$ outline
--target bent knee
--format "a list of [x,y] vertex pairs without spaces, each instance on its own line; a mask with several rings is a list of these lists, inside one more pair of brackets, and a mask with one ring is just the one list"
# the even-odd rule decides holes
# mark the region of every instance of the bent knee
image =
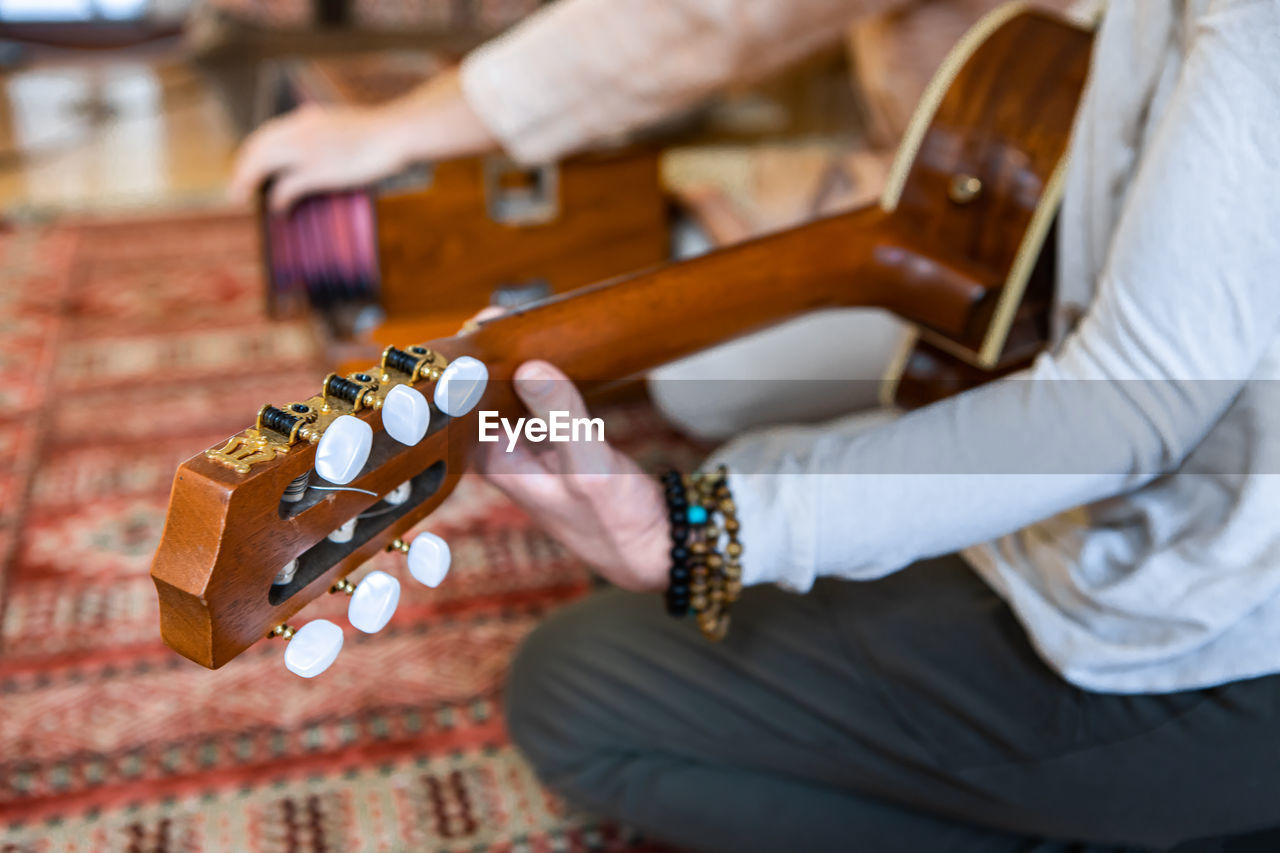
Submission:
[[639,625],[649,620],[649,609],[661,620],[660,604],[629,593],[611,591],[591,596],[557,611],[535,628],[523,642],[512,662],[505,693],[507,727],[512,740],[534,766],[542,778],[554,785],[569,772],[618,749],[633,725],[627,719],[630,691],[642,689],[631,681],[644,669],[632,666],[635,640],[645,632]]
[[585,741],[591,737],[588,705],[591,694],[589,660],[585,660],[581,650],[593,646],[597,621],[591,613],[598,606],[592,598],[568,606],[549,616],[525,638],[513,659],[507,681],[505,698],[507,725],[511,738],[544,778],[555,775],[556,770],[574,761],[587,747]]
[[505,689],[505,710],[508,732],[513,742],[542,775],[546,758],[550,757],[557,728],[553,721],[564,712],[558,707],[564,699],[564,691],[552,686],[558,677],[558,656],[564,649],[564,631],[556,626],[561,614],[556,614],[540,624],[523,640],[511,662]]

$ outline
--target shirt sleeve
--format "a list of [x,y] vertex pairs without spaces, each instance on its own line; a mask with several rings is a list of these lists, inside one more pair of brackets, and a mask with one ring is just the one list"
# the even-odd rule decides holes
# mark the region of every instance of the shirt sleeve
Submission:
[[765,75],[842,37],[846,26],[856,18],[899,5],[897,0],[572,0],[559,0],[464,58],[460,81],[469,104],[515,159],[527,163],[552,160],[589,144],[637,129],[693,105],[721,87]]
[[1221,417],[1263,360],[1280,361],[1280,284],[1275,275],[1280,266],[1280,161],[1274,149],[1280,134],[1280,73],[1273,57],[1280,30],[1272,4],[1244,2],[1259,14],[1208,13],[1198,21],[1196,39],[1165,112],[1143,152],[1090,309],[1056,352],[1042,355],[1029,370],[867,430],[837,427],[781,430],[739,439],[711,460],[727,465],[742,527],[745,583],[774,582],[803,591],[821,574],[869,580],[918,560],[984,542],[1083,504],[1137,489],[1157,476],[1175,470]]

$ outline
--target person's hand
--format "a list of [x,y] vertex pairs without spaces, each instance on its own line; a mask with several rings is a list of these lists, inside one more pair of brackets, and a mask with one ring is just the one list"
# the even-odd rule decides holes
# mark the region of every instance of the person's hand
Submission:
[[[523,509],[553,537],[619,587],[635,591],[657,591],[666,588],[669,565],[669,524],[662,489],[657,480],[641,471],[635,462],[606,442],[583,441],[530,443],[522,438],[509,453],[506,435],[501,431],[498,443],[478,443],[474,461],[479,472]],[[548,420],[552,411],[567,412],[569,418],[589,417],[581,395],[565,375],[546,361],[529,361],[518,367],[514,377],[515,391],[533,416]]]
[[322,107],[307,105],[265,124],[247,140],[238,157],[230,191],[235,200],[247,203],[260,185],[273,176],[277,177],[269,201],[271,209],[285,210],[307,194],[373,182],[393,173],[405,164],[404,156],[383,115],[374,109],[347,107]]
[[307,194],[371,183],[394,173],[412,162],[445,159],[493,150],[498,146],[494,137],[466,102],[456,72],[449,71],[435,77],[409,95],[378,107],[332,107],[306,106],[264,124],[241,146],[229,192],[236,201],[248,202],[257,188],[274,175],[269,203],[273,210],[285,210]]

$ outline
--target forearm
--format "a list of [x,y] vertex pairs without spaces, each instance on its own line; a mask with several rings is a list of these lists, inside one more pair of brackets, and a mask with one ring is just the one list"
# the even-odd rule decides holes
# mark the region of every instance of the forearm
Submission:
[[[1214,421],[1233,392],[1225,383],[1220,394],[1188,404],[1186,390],[1175,383],[1089,379],[1048,356],[1026,375],[996,383],[868,430],[825,429],[744,439],[720,452],[714,461],[732,469],[731,485],[742,519],[745,554],[744,583],[775,582],[803,591],[820,575],[867,579],[883,576],[920,559],[953,552],[1004,535],[1067,509],[1138,487],[1172,467],[1201,434],[1201,425]],[[1172,436],[1160,430],[1161,422],[1178,425]]]
[[560,0],[503,36],[472,53],[462,64],[461,80],[468,102],[513,156],[525,163],[555,159],[591,143],[639,128],[691,106],[726,85],[763,76],[841,37],[845,26],[856,18],[899,5],[900,0],[643,0]]
[[380,141],[401,164],[480,154],[502,147],[516,159],[528,163],[553,160],[600,141],[641,128],[697,103],[721,87],[763,76],[837,39],[854,19],[902,4],[906,0],[754,0],[749,5],[733,0],[630,0],[561,0],[466,57],[460,69],[444,72],[401,98],[371,110],[370,120]]
[[417,162],[428,162],[489,153],[500,148],[499,140],[463,96],[458,70],[454,68],[438,74],[406,94],[385,104],[371,109],[369,118],[375,126],[369,136],[371,141],[388,147],[394,160],[402,166]]

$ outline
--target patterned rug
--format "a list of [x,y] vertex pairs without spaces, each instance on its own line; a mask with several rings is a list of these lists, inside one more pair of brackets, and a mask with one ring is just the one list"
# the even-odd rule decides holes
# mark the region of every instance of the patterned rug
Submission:
[[[590,575],[484,483],[468,478],[429,524],[453,546],[455,570],[439,591],[408,583],[396,619],[379,635],[351,637],[338,665],[313,682],[286,673],[280,644],[263,642],[214,673],[169,652],[160,641],[149,563],[161,529],[170,480],[177,462],[248,424],[261,402],[301,398],[326,372],[308,326],[265,321],[255,242],[248,222],[235,216],[207,214],[168,220],[28,226],[0,232],[0,853],[47,851],[551,851],[645,848],[638,835],[575,812],[542,788],[506,739],[501,712],[502,681],[514,646],[545,612],[587,591]],[[676,440],[649,409],[633,405],[610,410],[610,434],[650,464],[688,464],[695,449]],[[341,618],[343,602],[328,596],[303,614]]]

